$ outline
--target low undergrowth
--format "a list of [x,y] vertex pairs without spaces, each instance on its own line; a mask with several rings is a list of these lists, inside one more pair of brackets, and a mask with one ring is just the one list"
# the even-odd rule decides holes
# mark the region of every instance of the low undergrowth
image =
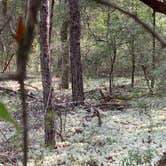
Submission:
[[[57,127],[57,142],[56,147],[48,148],[44,148],[44,114],[41,101],[42,97],[42,92],[35,89],[32,86],[39,87],[38,80],[31,83],[31,88],[29,87],[29,93],[34,98],[28,97],[29,125],[29,166],[51,166],[55,165],[72,166],[129,166],[146,165],[148,164],[154,166],[161,157],[166,148],[166,140],[164,139],[166,136],[166,97],[157,95],[147,95],[146,91],[142,91],[138,86],[134,89],[130,89],[128,86],[120,87],[114,90],[114,94],[106,101],[101,94],[100,89],[101,89],[105,98],[109,96],[106,89],[107,85],[103,81],[99,83],[95,83],[96,89],[86,89],[86,96],[85,105],[77,107],[59,107],[59,113],[55,115]],[[3,121],[0,121],[0,148],[0,161],[1,165],[7,165],[12,166],[21,164],[22,149],[21,136],[15,138],[15,131],[11,125]],[[21,124],[21,110],[19,110],[19,93],[7,93],[2,90],[0,94],[3,101],[18,123]],[[56,97],[65,101],[70,101],[70,91],[65,91],[55,90]],[[8,83],[7,88],[13,88]]]

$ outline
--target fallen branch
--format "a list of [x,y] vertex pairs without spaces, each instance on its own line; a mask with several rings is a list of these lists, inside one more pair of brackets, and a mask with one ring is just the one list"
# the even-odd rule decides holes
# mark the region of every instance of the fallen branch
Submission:
[[[20,91],[13,90],[8,88],[0,87],[0,90],[5,91],[9,93],[12,93],[16,95],[16,94],[20,94]],[[27,94],[26,92],[26,96],[30,98],[34,99],[40,102],[43,102],[42,99],[39,99],[34,96],[35,95]]]

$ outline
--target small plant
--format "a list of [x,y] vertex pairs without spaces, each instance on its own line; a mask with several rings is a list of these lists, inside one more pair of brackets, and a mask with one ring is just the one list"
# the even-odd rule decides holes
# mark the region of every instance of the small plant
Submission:
[[129,151],[128,153],[128,157],[125,157],[122,161],[122,166],[136,166],[140,164],[143,164],[142,160],[142,156],[136,151]]
[[17,123],[12,117],[8,111],[5,105],[1,102],[0,103],[0,118],[6,121],[7,122],[11,123],[17,130],[18,132],[18,124]]
[[123,159],[122,158],[121,165],[124,166],[137,166],[141,164],[148,163],[150,163],[154,155],[154,151],[150,149],[143,152],[143,153],[139,151],[133,151],[133,150],[128,152],[128,156]]
[[143,155],[144,164],[145,163],[150,163],[150,162],[154,156],[154,151],[150,149],[149,149],[145,151]]
[[117,141],[116,140],[111,138],[112,137],[107,137],[106,139],[109,144],[112,145],[113,143],[117,143]]
[[145,115],[149,113],[148,103],[144,100],[143,99],[139,101],[138,104],[138,108],[140,109],[139,114],[141,115]]

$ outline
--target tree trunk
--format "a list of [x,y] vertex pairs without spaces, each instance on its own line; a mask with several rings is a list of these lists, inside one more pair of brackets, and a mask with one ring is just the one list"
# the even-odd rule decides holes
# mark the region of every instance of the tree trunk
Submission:
[[71,68],[71,72],[72,90],[72,97],[74,102],[78,103],[83,102],[84,98],[83,86],[82,69],[81,59],[80,50],[80,36],[81,32],[80,18],[80,1],[78,0],[69,0],[70,18],[70,54]]
[[49,41],[51,44],[51,40],[52,28],[53,21],[54,9],[55,0],[51,0],[51,6],[50,17],[50,21],[49,34]]
[[135,79],[135,53],[133,51],[132,56],[132,70],[131,83],[131,87],[133,88],[134,87]]
[[7,12],[8,2],[7,0],[2,0],[2,12],[3,16],[6,16]]
[[41,1],[40,18],[40,39],[41,51],[40,55],[41,65],[42,78],[43,92],[43,99],[45,114],[45,144],[48,146],[54,146],[55,144],[55,129],[54,116],[52,106],[52,90],[51,83],[50,64],[50,55],[49,30],[50,23],[49,6],[49,0],[43,0]]
[[[153,34],[153,41],[152,45],[153,43],[152,57],[152,71],[153,73],[155,69],[155,53],[156,49],[155,51],[156,46],[155,37]],[[155,79],[153,74],[152,72],[151,84],[151,89],[154,89],[155,81]],[[155,19],[155,10],[153,10],[153,30],[155,31],[156,20]]]
[[[68,89],[69,87],[69,50],[68,43],[69,45],[68,40],[68,30],[69,24],[68,13],[66,12],[64,20],[62,24],[61,31],[61,43],[62,47],[61,45],[62,51],[62,62],[61,69],[62,67],[61,83],[61,87],[64,89]],[[66,10],[68,11],[67,8]]]
[[113,57],[111,63],[111,67],[109,77],[109,93],[111,94],[112,93],[113,85],[113,76],[114,66],[116,59],[117,53],[116,42],[114,38],[113,51]]
[[134,87],[135,79],[135,48],[134,44],[135,38],[133,34],[131,42],[131,55],[132,67],[131,80],[131,87],[133,88]]
[[146,83],[148,88],[149,88],[149,91],[152,95],[153,93],[153,89],[151,89],[149,75],[148,77],[149,74],[147,70],[147,66],[143,65],[141,65],[141,67],[143,71]]

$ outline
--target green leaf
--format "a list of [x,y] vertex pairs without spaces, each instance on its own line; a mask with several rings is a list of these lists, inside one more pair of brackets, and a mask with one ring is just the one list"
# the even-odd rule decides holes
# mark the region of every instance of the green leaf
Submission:
[[13,125],[18,131],[18,124],[17,123],[12,117],[6,108],[4,104],[0,102],[0,118],[1,118],[6,121],[12,124],[13,124]]

